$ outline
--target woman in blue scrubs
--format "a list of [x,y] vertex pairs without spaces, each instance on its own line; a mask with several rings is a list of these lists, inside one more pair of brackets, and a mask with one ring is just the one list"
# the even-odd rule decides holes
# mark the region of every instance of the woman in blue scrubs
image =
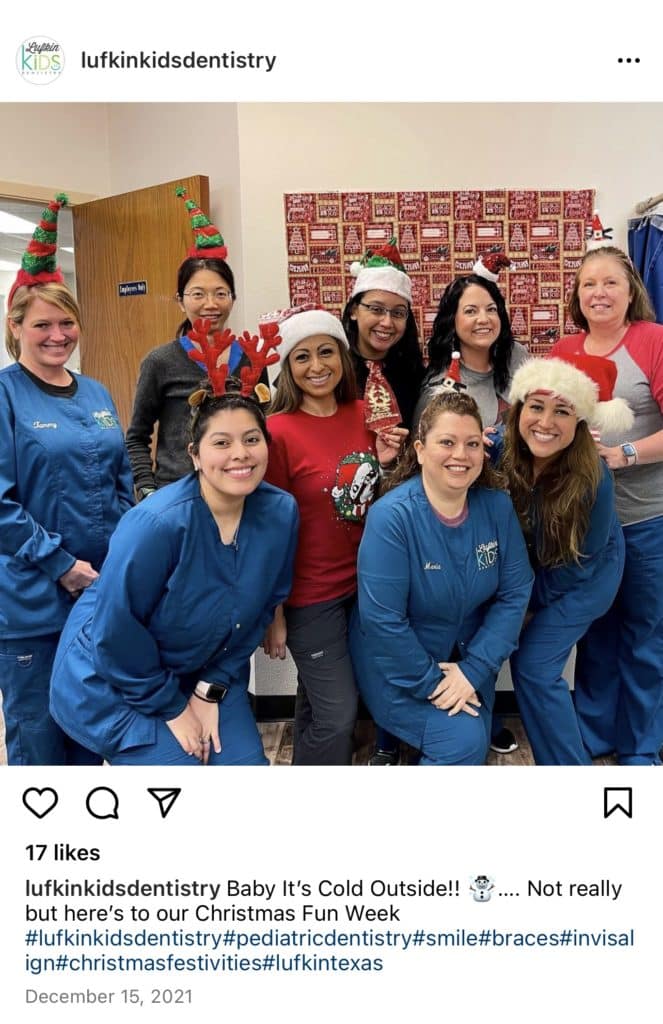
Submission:
[[60,194],[46,209],[22,260],[22,267],[8,297],[5,342],[14,363],[0,371],[0,675],[9,765],[50,765],[99,763],[99,757],[70,740],[49,715],[49,681],[59,635],[74,602],[95,581],[106,555],[110,538],[122,515],[134,504],[131,473],[117,412],[108,391],[99,382],[69,370],[66,365],[79,340],[81,314],[56,262],[57,212],[68,200]]
[[160,490],[128,513],[115,535],[100,579],[79,601],[64,630],[56,658],[51,690],[51,711],[62,728],[115,765],[140,764],[268,764],[247,695],[251,656],[291,586],[298,517],[294,498],[262,481],[267,465],[269,435],[258,402],[235,392],[215,396],[209,388],[195,392],[189,449],[195,471]]
[[496,677],[503,662],[515,648],[531,591],[532,575],[519,523],[507,494],[493,488],[493,476],[484,456],[481,418],[475,401],[467,395],[453,391],[435,396],[422,413],[416,438],[393,476],[394,487],[369,510],[358,558],[358,607],[351,624],[351,651],[360,691],[376,723],[421,751],[420,765],[484,764],[487,755]]
[[512,677],[521,715],[537,765],[591,765],[590,747],[586,742],[582,711],[588,697],[581,679],[576,675],[575,702],[562,672],[574,646],[583,637],[593,622],[609,609],[620,584],[624,562],[624,541],[616,510],[612,474],[599,454],[588,424],[626,426],[633,418],[624,400],[611,398],[616,372],[610,361],[589,355],[564,359],[531,359],[514,374],[510,395],[511,407],[504,437],[504,453],[500,464],[525,535],[536,578],[525,627],[511,662]]

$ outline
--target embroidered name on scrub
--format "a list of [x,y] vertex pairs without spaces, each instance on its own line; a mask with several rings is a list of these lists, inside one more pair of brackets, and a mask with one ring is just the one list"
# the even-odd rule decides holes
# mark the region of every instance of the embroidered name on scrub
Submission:
[[478,566],[480,570],[490,568],[496,564],[498,556],[498,543],[496,539],[491,541],[479,544],[475,550]]
[[35,429],[57,429],[57,423],[53,422],[42,422],[37,420],[32,422]]
[[424,570],[441,570],[441,564],[436,562],[427,561],[424,565]]

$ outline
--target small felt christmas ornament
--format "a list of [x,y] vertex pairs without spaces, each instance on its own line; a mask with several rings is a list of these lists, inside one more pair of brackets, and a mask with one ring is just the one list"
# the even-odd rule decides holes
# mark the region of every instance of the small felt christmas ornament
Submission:
[[467,390],[467,385],[461,381],[460,372],[460,365],[461,353],[458,351],[452,351],[451,360],[445,376],[440,384],[436,385],[436,391],[462,392]]
[[480,255],[473,266],[472,271],[475,275],[482,277],[496,283],[498,282],[500,270],[510,266],[511,262],[510,258],[502,251],[488,251]]
[[565,353],[553,358],[533,358],[526,361],[514,374],[509,399],[511,405],[516,401],[524,402],[529,395],[538,393],[559,398],[572,406],[579,420],[585,420],[590,427],[598,428],[601,433],[624,433],[633,425],[633,412],[624,398],[613,397],[618,369],[613,361],[599,356],[571,353]]
[[187,250],[187,257],[227,259],[227,248],[219,230],[202,211],[194,200],[190,198],[184,186],[179,186],[174,190],[177,196],[184,199],[186,208],[189,212],[190,220],[194,237],[194,244]]
[[59,210],[69,202],[66,194],[59,192],[42,212],[41,219],[35,230],[21,261],[21,267],[8,295],[7,307],[10,311],[15,291],[22,286],[31,286],[53,282],[64,283],[64,276],[61,269],[57,266],[56,254],[57,248],[57,222]]
[[587,250],[599,248],[604,244],[612,241],[612,234],[613,228],[605,228],[602,223],[598,210],[595,210],[592,217],[591,224],[587,231]]
[[391,292],[398,295],[410,304],[412,300],[412,283],[406,272],[397,244],[396,237],[392,237],[386,245],[376,249],[368,249],[360,261],[351,263],[350,274],[356,278],[352,291],[352,296],[371,290],[381,290]]
[[397,425],[403,420],[396,397],[384,374],[379,360],[366,360],[369,370],[364,392],[365,424],[367,428],[377,434],[393,426]]
[[[260,402],[269,401],[269,389],[259,381],[263,369],[277,363],[280,357],[276,350],[281,343],[278,333],[258,336],[246,331],[239,337],[235,337],[230,329],[226,328],[223,332],[217,330],[210,333],[211,320],[197,319],[188,334],[193,346],[188,352],[188,356],[205,368],[215,397],[238,389],[243,396],[250,397],[254,392]],[[240,368],[239,381],[229,374],[227,359],[223,356],[235,339],[249,359],[250,365]],[[204,389],[199,389],[189,397],[189,404],[196,407],[208,393]]]

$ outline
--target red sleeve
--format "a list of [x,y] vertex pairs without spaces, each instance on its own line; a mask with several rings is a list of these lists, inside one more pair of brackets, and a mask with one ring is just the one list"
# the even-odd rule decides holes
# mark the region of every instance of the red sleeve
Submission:
[[633,326],[626,339],[627,349],[631,357],[641,370],[649,383],[650,389],[653,397],[663,413],[663,325],[642,321]]
[[272,438],[269,447],[268,467],[264,479],[269,483],[286,491],[291,492],[289,467],[287,453],[286,439],[285,435],[287,432],[283,430],[283,424],[277,422],[277,418],[268,418],[268,429]]

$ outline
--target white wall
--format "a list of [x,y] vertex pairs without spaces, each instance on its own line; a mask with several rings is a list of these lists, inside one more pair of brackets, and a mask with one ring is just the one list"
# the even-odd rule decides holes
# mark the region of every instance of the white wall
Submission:
[[110,163],[107,120],[109,107],[105,104],[6,104],[0,104],[0,136],[3,140],[0,177],[3,181],[45,187],[54,193],[60,191],[107,195],[110,188]]

